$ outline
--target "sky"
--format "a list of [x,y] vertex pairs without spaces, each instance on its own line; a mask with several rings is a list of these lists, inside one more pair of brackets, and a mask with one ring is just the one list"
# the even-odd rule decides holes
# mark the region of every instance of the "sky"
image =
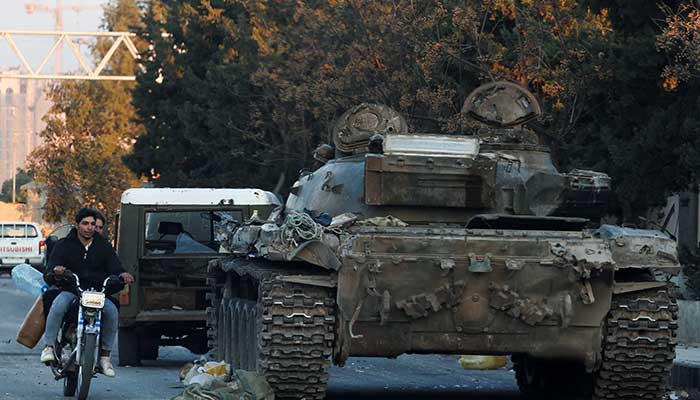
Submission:
[[[53,12],[38,11],[43,8],[55,8],[59,0],[0,0],[0,31],[13,30],[54,31],[55,21]],[[64,31],[70,31],[91,32],[98,31],[102,21],[102,11],[100,6],[107,0],[60,0],[63,12]],[[36,69],[48,53],[54,41],[53,37],[37,37],[14,35],[12,37],[32,68]],[[0,69],[19,67],[21,63],[5,39],[0,39]],[[64,44],[63,53],[63,71],[73,71],[80,67],[78,62],[68,47]],[[47,73],[53,73],[53,59],[41,71]],[[37,11],[30,15],[26,9],[26,4],[35,4]],[[82,53],[87,54],[87,45],[78,45]],[[74,11],[74,7],[84,7],[78,12]],[[86,42],[89,38],[83,38]]]

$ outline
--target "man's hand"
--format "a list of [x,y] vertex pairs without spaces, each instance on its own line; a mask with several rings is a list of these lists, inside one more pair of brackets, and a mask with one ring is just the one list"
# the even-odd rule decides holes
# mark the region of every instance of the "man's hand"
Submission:
[[126,272],[123,273],[118,276],[123,280],[125,284],[131,284],[134,282],[134,278],[130,273]]
[[53,269],[54,274],[57,275],[63,275],[63,274],[66,270],[67,269],[63,266],[58,265],[60,266],[55,266]]

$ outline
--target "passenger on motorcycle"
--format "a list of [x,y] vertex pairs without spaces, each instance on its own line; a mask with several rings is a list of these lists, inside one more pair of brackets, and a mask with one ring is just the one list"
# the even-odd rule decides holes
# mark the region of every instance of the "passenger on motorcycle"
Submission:
[[[84,208],[77,213],[75,219],[76,225],[67,236],[56,243],[48,261],[44,278],[49,285],[59,284],[73,272],[80,277],[80,285],[82,289],[94,288],[99,290],[107,277],[117,275],[127,284],[133,283],[134,279],[132,275],[124,271],[116,254],[109,242],[100,235],[95,233],[95,227],[98,214],[96,210]],[[53,347],[65,315],[74,299],[78,297],[76,293],[64,289],[54,299],[47,316],[44,340],[46,345],[41,354],[41,363],[55,362],[56,356]],[[115,372],[110,359],[110,353],[113,349],[118,328],[118,318],[117,301],[110,296],[102,312],[101,348],[98,365],[104,376],[115,377]]]

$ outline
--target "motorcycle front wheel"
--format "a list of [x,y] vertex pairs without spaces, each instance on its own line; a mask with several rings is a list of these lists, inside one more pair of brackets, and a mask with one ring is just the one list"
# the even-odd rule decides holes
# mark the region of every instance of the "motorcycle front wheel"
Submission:
[[97,348],[97,336],[94,334],[85,334],[82,339],[83,345],[81,356],[80,365],[77,376],[78,380],[78,399],[83,400],[87,398],[91,380],[92,379],[95,365]]
[[67,372],[67,373],[64,379],[63,386],[63,395],[69,397],[73,397],[76,391],[78,380],[78,374],[75,372]]

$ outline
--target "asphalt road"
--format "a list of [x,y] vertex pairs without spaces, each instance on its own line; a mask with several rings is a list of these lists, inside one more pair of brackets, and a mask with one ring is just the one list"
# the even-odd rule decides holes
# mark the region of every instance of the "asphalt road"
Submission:
[[[506,369],[494,371],[464,371],[453,356],[402,356],[395,360],[366,358],[351,358],[345,368],[332,368],[327,399],[332,400],[367,399],[391,399],[414,400],[422,399],[441,400],[523,400],[517,389],[512,372]],[[14,342],[17,330],[34,299],[29,295],[15,289],[8,275],[0,276],[0,399],[62,399],[62,381],[55,381],[49,369],[39,363],[40,345],[30,350]],[[185,349],[177,347],[161,347],[161,359],[144,363],[142,367],[117,368],[117,377],[113,379],[98,376],[91,385],[90,398],[103,400],[118,399],[169,399],[183,391],[178,378],[179,367],[198,357]]]

